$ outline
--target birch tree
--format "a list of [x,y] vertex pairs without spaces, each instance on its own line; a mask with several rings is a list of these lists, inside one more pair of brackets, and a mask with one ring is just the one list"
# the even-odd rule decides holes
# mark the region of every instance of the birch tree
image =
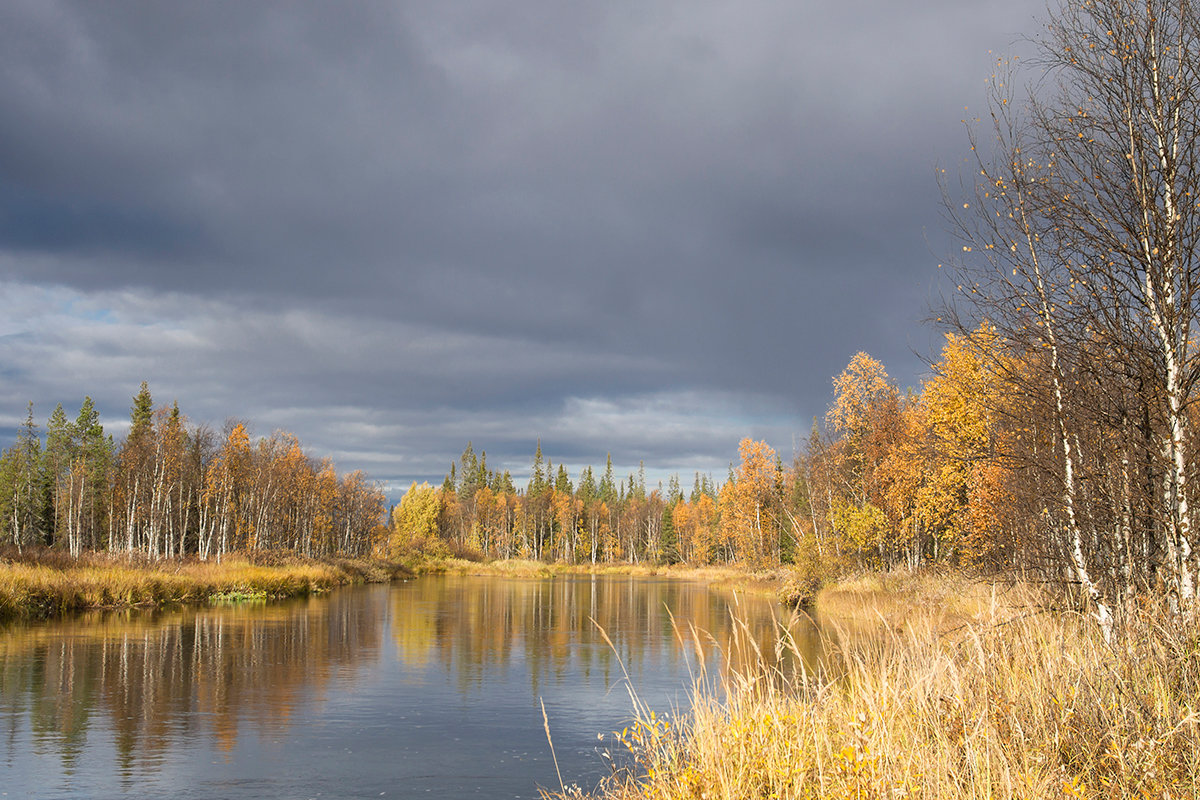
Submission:
[[[1177,608],[1195,607],[1197,569],[1192,505],[1193,435],[1189,421],[1199,366],[1192,329],[1200,299],[1197,256],[1200,228],[1197,131],[1200,124],[1200,40],[1194,4],[1188,0],[1066,0],[1050,15],[1045,32],[1036,42],[1035,72],[1006,69],[995,75],[990,113],[993,142],[973,142],[978,176],[967,202],[950,204],[965,244],[955,278],[960,303],[997,324],[1010,348],[1027,347],[1025,362],[1040,361],[1058,467],[1058,499],[1046,508],[1061,549],[1103,625],[1111,626],[1110,604],[1138,587],[1141,570],[1140,586],[1164,585]],[[1146,508],[1147,546],[1135,553],[1131,524],[1137,491]],[[1106,499],[1095,490],[1108,475],[1125,476],[1111,485],[1119,497]],[[1140,462],[1141,488],[1129,479]],[[1097,360],[1103,361],[1104,381],[1096,381]]]

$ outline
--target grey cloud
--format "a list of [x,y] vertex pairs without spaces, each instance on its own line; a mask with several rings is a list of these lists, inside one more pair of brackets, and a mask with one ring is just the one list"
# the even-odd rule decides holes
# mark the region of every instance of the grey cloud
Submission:
[[[131,385],[149,377],[159,399],[177,395],[196,414],[295,419],[327,448],[414,464],[419,451],[442,454],[486,433],[512,448],[576,401],[628,405],[695,391],[747,432],[762,423],[786,446],[780,415],[792,414],[801,433],[829,400],[829,380],[859,348],[878,356],[905,385],[917,381],[925,301],[934,290],[941,233],[933,164],[955,162],[965,148],[961,106],[978,103],[993,55],[1031,26],[1035,4],[834,2],[474,3],[54,3],[30,0],[0,7],[0,279],[74,297],[75,308],[31,319],[35,340],[0,350],[6,410],[16,415],[28,394],[108,390],[110,414],[123,415]],[[706,452],[695,434],[675,430],[676,445],[637,446],[649,433],[626,415],[624,446],[658,459]],[[595,429],[567,420],[554,435],[566,458],[595,449]],[[755,421],[737,419],[718,398],[750,394],[770,399]],[[732,456],[727,431],[713,434],[709,460]],[[87,304],[115,307],[111,319],[79,318]],[[383,421],[373,434],[357,426],[360,417]],[[35,375],[56,363],[68,376]]]

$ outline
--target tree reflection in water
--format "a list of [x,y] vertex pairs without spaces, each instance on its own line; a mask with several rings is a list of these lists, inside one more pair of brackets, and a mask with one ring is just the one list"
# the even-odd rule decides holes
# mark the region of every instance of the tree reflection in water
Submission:
[[[538,703],[545,698],[563,772],[586,782],[600,776],[595,735],[619,726],[630,707],[621,685],[626,668],[635,689],[664,703],[686,702],[688,687],[701,662],[714,675],[725,667],[732,637],[740,624],[771,658],[779,608],[763,598],[741,597],[670,579],[574,576],[540,580],[430,576],[403,584],[339,590],[328,596],[282,603],[175,610],[96,613],[44,624],[7,627],[0,635],[0,785],[35,796],[171,796],[181,784],[209,797],[306,796],[387,791],[390,796],[531,796],[534,782],[554,783]],[[803,649],[814,652],[816,633],[802,621],[791,625]]]
[[[420,666],[435,660],[455,676],[463,693],[481,688],[486,669],[506,665],[515,657],[526,663],[535,696],[540,682],[598,670],[609,684],[622,675],[619,656],[636,687],[648,663],[665,657],[670,664],[686,667],[685,658],[696,669],[697,645],[711,675],[730,657],[735,669],[746,666],[737,662],[752,655],[732,645],[735,627],[759,644],[764,658],[777,660],[775,641],[781,625],[791,632],[809,663],[818,658],[819,638],[808,618],[781,619],[778,605],[764,598],[711,590],[697,584],[665,578],[590,576],[567,576],[535,580],[446,576],[436,580],[422,579],[409,594],[393,596],[394,635],[402,660]],[[599,628],[610,634],[616,652],[603,640]]]
[[0,698],[11,727],[26,717],[38,752],[57,752],[68,771],[84,745],[89,729],[101,721],[111,733],[122,771],[151,768],[180,740],[200,736],[211,737],[222,750],[234,748],[242,721],[261,730],[285,727],[301,691],[322,691],[334,675],[352,675],[363,659],[377,658],[386,615],[386,594],[339,592],[330,597],[287,602],[166,611],[94,612],[63,621],[30,626],[11,626],[0,635]]

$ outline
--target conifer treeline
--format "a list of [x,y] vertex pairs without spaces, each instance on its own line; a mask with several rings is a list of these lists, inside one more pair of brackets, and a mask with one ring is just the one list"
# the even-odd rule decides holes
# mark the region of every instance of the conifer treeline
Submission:
[[155,409],[148,386],[144,382],[132,405],[130,433],[119,445],[104,431],[91,398],[85,398],[77,419],[71,423],[60,404],[48,419],[43,443],[30,406],[16,442],[0,456],[0,542],[22,548],[35,545],[61,547],[76,556],[85,549],[139,553],[151,558],[187,555],[218,559],[233,550],[288,549],[311,556],[369,554],[379,542],[386,503],[382,491],[358,471],[339,476],[330,460],[308,458],[296,437],[282,431],[252,442],[243,423],[228,423],[221,436],[207,426],[190,424],[177,406]]
[[690,502],[714,501],[715,491],[709,478],[698,475],[690,496],[686,498],[675,478],[665,492],[658,488],[647,491],[643,470],[620,480],[614,476],[611,456],[599,477],[591,467],[585,468],[573,484],[563,464],[557,467],[545,459],[538,443],[527,487],[517,490],[508,471],[502,473],[488,469],[486,453],[478,456],[469,442],[459,462],[453,465],[440,488],[414,484],[392,512],[391,551],[446,550],[504,558],[521,557],[575,563],[669,561],[689,559],[691,554],[681,548],[673,520],[679,507]]

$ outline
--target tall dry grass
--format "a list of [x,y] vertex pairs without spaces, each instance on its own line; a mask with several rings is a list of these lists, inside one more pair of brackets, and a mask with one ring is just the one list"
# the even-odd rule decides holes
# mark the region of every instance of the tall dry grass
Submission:
[[314,561],[294,557],[284,558],[232,556],[219,563],[194,561],[152,561],[105,554],[89,554],[74,559],[48,551],[34,555],[0,559],[0,619],[47,617],[86,609],[210,601],[223,598],[239,599],[297,597],[323,592],[341,584],[388,579],[393,575],[390,566],[359,560]]
[[603,575],[643,577],[665,577],[706,583],[716,588],[724,588],[769,596],[776,596],[790,571],[781,569],[753,571],[740,566],[696,566],[683,564],[629,563],[570,564],[522,559],[504,559],[476,561],[457,558],[427,559],[416,567],[421,572],[536,579],[553,577],[559,575]]
[[[948,578],[875,578],[824,592],[819,606],[843,618],[825,617],[831,643],[821,669],[792,671],[766,666],[770,659],[750,659],[757,667],[700,680],[693,709],[673,723],[638,708],[634,724],[617,742],[633,762],[630,773],[615,774],[596,794],[606,798],[718,799],[775,798],[1196,798],[1200,790],[1200,631],[1178,624],[1153,605],[1131,609],[1116,641],[1110,646],[1086,618],[1067,612],[1043,612],[1044,599],[1029,589],[991,589]],[[729,664],[748,663],[744,657],[728,657]],[[744,636],[735,648],[754,647]]]

